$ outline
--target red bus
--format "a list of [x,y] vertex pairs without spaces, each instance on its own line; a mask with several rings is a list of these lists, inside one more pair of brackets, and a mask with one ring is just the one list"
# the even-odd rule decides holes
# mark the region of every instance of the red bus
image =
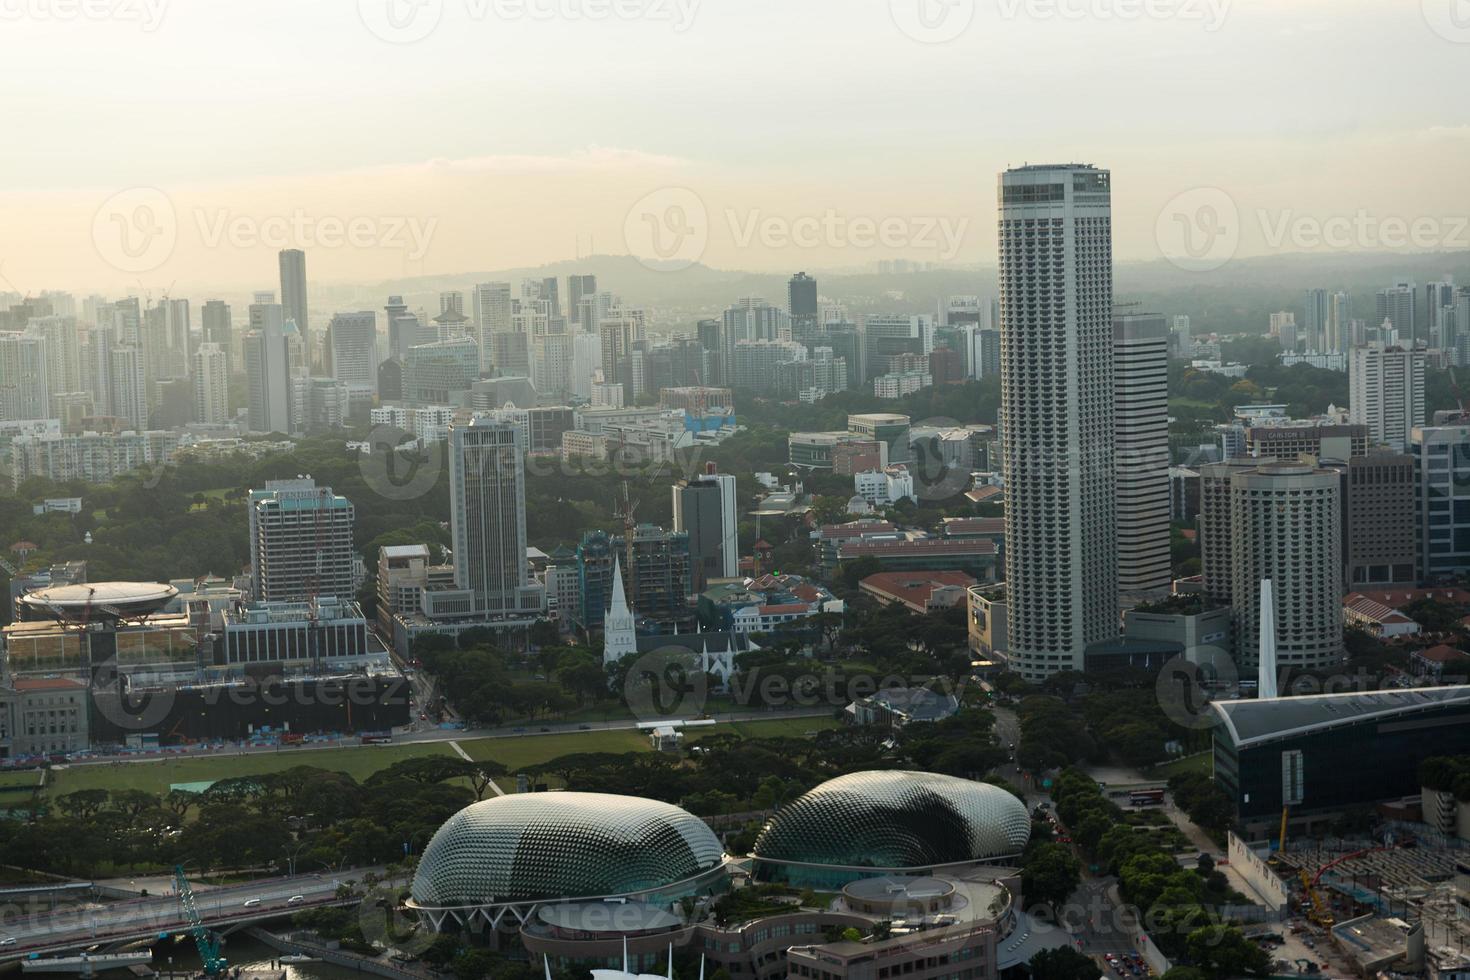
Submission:
[[392,733],[389,731],[385,732],[363,732],[360,738],[360,743],[365,745],[370,744],[384,744],[391,743],[392,739]]
[[1150,789],[1148,790],[1135,790],[1130,792],[1129,803],[1133,806],[1159,806],[1164,805],[1165,789]]

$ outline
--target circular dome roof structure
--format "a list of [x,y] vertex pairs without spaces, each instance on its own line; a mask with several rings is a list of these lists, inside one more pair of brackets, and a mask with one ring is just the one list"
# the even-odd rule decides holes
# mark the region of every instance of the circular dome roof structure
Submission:
[[564,899],[643,895],[673,898],[695,893],[724,876],[724,854],[719,841],[704,822],[674,805],[646,799],[608,794],[554,792],[496,797],[464,808],[445,822],[426,846],[412,885],[412,906],[421,909],[463,909]]
[[24,595],[19,601],[35,613],[65,622],[93,622],[137,618],[156,612],[168,604],[178,593],[177,588],[166,584],[141,582],[101,582],[99,583],[68,585],[42,589]]
[[819,785],[777,812],[762,830],[753,849],[762,876],[831,884],[884,872],[901,872],[990,860],[1018,854],[1029,840],[1030,818],[1024,804],[1010,792],[998,786],[940,774],[900,771],[873,771],[845,775]]

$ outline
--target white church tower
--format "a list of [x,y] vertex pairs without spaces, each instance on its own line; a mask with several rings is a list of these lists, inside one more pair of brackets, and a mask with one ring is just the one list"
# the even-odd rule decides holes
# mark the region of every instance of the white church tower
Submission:
[[604,666],[610,665],[637,651],[637,638],[634,614],[627,604],[618,559],[615,555],[613,574],[613,597],[604,622]]

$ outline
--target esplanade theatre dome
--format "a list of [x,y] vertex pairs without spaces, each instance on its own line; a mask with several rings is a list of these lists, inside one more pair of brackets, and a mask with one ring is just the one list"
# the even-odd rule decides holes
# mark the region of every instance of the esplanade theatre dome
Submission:
[[1019,855],[1029,839],[1030,819],[1024,804],[1015,795],[998,786],[940,774],[900,771],[873,771],[844,775],[819,785],[777,812],[766,824],[753,849],[759,878],[811,885],[832,885],[881,873],[928,870]]
[[673,901],[682,896],[713,890],[724,884],[724,852],[718,839],[702,821],[676,806],[652,800],[608,794],[552,792],[496,797],[464,808],[444,823],[426,846],[411,887],[412,906],[424,910],[462,910],[572,898],[639,896],[651,901]]

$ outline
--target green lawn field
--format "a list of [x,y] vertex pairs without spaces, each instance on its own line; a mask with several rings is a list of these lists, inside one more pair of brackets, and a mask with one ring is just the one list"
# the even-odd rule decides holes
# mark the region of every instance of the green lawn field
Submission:
[[157,794],[167,793],[170,784],[202,781],[282,771],[302,764],[347,773],[360,781],[375,772],[405,758],[433,755],[452,755],[453,751],[446,742],[399,745],[355,746],[338,749],[284,748],[277,752],[236,755],[221,753],[210,756],[170,759],[164,761],[70,766],[64,769],[53,769],[47,795],[59,795],[83,789],[103,788],[107,790],[140,789]]
[[1164,763],[1149,770],[1148,776],[1157,779],[1167,779],[1175,775],[1190,773],[1209,775],[1213,774],[1213,757],[1211,752],[1205,752]]
[[[54,796],[86,789],[139,789],[158,794],[167,793],[169,785],[275,772],[303,765],[348,773],[361,782],[375,772],[406,758],[434,755],[453,756],[454,752],[447,742],[436,742],[320,749],[284,748],[276,752],[241,755],[223,753],[153,762],[77,765],[53,770],[45,793]],[[463,740],[459,744],[472,759],[497,761],[511,772],[572,753],[652,751],[648,736],[636,730],[598,730]],[[833,718],[819,717],[724,723],[691,731],[690,745],[711,734],[734,733],[743,738],[772,737],[799,737],[809,732],[837,727]],[[34,773],[0,773],[0,785],[11,785],[38,779]],[[515,779],[499,780],[503,788],[514,789]]]

